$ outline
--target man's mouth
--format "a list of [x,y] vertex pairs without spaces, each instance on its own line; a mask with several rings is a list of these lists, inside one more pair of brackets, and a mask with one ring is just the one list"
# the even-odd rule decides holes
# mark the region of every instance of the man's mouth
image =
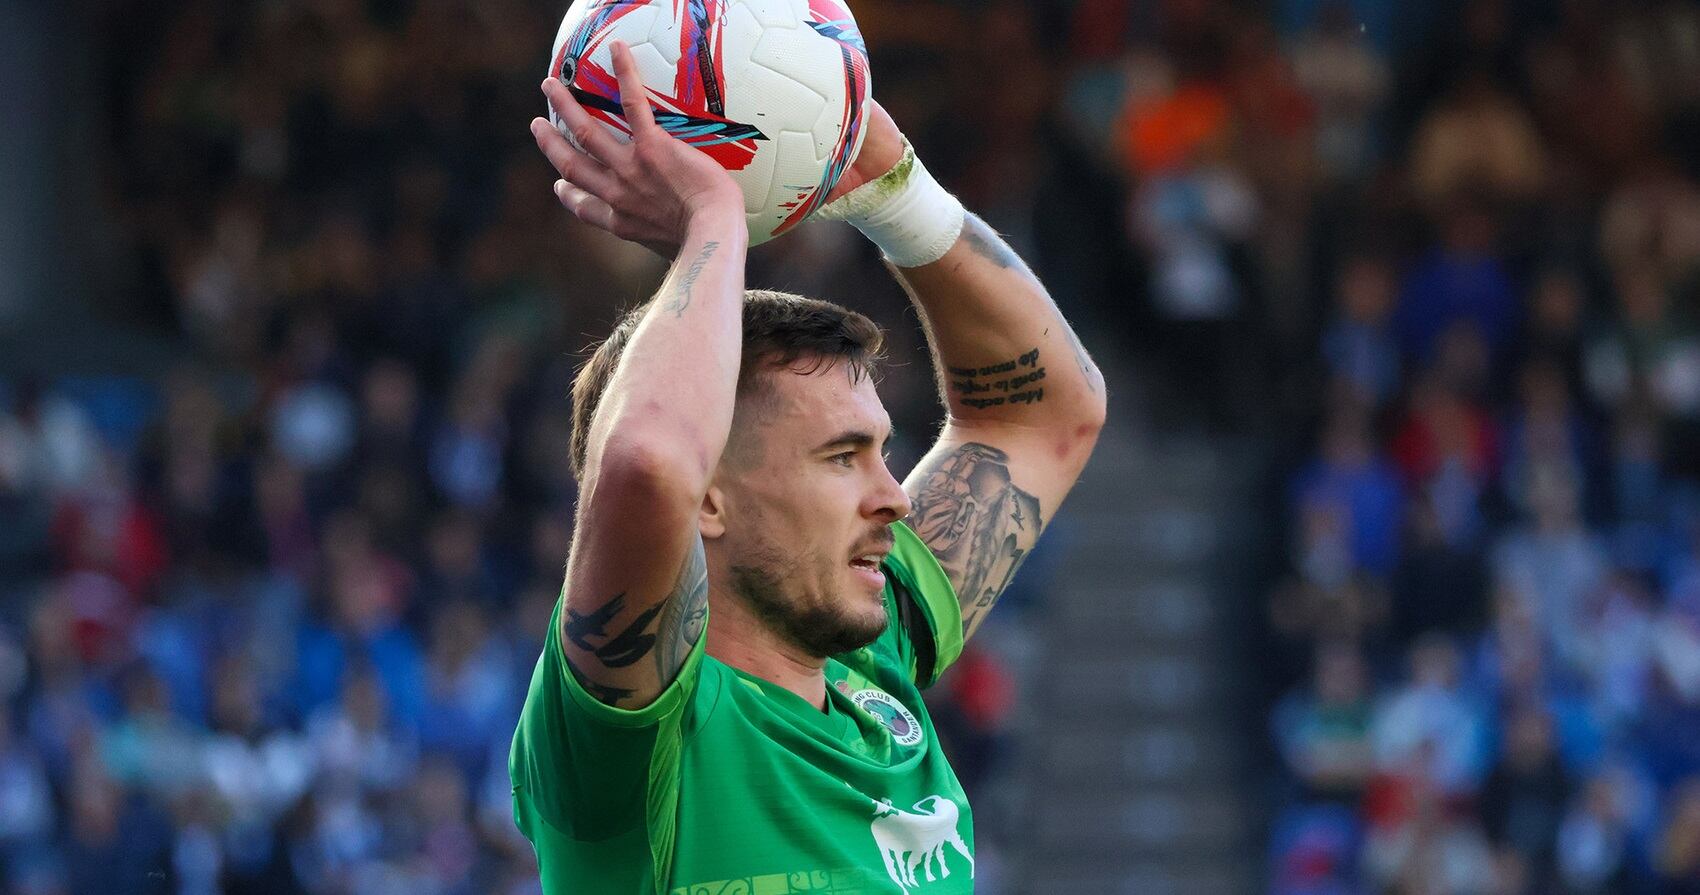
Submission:
[[886,554],[882,552],[867,552],[854,557],[850,560],[850,565],[857,568],[873,570],[878,569]]

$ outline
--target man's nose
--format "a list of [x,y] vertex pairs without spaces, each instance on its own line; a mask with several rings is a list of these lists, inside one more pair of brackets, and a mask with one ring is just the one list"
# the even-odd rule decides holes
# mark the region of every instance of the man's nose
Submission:
[[871,496],[871,516],[886,518],[887,522],[903,520],[910,515],[912,508],[908,495],[886,466],[882,463],[878,477],[879,481],[876,490]]

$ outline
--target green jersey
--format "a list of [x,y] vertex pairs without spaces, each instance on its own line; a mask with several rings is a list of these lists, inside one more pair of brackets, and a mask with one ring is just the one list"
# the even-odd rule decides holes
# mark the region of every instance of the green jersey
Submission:
[[545,895],[778,895],[796,892],[883,895],[951,895],[973,891],[973,832],[967,798],[940,748],[920,693],[957,657],[962,647],[960,611],[952,586],[930,550],[909,528],[897,523],[894,548],[885,560],[887,629],[874,644],[826,661],[827,705],[824,713],[795,694],[708,657],[701,637],[674,682],[649,706],[633,711],[607,706],[585,691],[566,667],[558,635],[559,603],[534,673],[509,756],[516,824],[535,847]]

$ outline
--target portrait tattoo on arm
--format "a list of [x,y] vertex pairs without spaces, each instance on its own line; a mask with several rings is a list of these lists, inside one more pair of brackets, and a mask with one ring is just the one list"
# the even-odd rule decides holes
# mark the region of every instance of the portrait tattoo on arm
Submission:
[[658,629],[659,643],[655,657],[660,683],[665,688],[675,679],[702,633],[707,616],[708,583],[704,545],[700,536],[694,539],[674,591],[665,602]]
[[1039,500],[1013,484],[1009,470],[1009,457],[1004,451],[981,443],[966,443],[940,459],[923,461],[918,487],[912,497],[911,526],[930,547],[955,586],[962,609],[963,632],[969,632],[1006,589],[1024,558],[1035,546],[1043,526]]

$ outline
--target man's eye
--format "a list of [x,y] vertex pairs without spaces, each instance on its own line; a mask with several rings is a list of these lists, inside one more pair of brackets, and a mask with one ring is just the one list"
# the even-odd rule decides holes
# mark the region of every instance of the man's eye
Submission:
[[855,457],[855,451],[850,451],[832,455],[829,459],[833,462],[847,467],[852,465]]

